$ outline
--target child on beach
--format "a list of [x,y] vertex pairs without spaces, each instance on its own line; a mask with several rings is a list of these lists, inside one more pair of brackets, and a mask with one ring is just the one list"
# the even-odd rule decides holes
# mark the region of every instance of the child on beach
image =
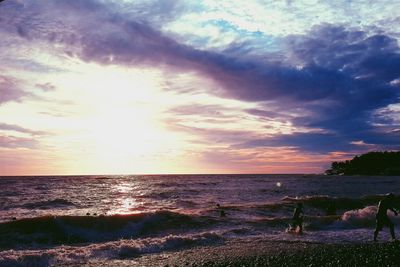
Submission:
[[378,241],[377,240],[378,233],[382,230],[383,226],[387,226],[390,228],[390,232],[392,239],[392,240],[396,240],[395,235],[394,229],[394,225],[389,218],[387,214],[388,209],[392,211],[397,216],[398,214],[396,210],[394,209],[393,205],[394,195],[391,193],[389,193],[379,202],[378,209],[376,217],[376,227],[374,233],[374,242]]
[[296,231],[297,227],[299,227],[299,234],[302,234],[303,226],[303,207],[302,203],[298,203],[297,206],[294,211],[292,219],[291,231]]

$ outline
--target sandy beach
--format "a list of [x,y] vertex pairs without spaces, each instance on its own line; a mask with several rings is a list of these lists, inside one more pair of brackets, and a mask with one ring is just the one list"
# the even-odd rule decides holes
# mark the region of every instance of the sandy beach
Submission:
[[96,266],[164,266],[281,266],[399,266],[400,262],[400,242],[358,243],[360,244],[326,244],[303,242],[276,242],[258,239],[251,241],[235,241],[222,245],[207,247],[197,247],[182,251],[157,254],[149,254],[136,259],[97,261],[67,266],[85,266],[89,267]]

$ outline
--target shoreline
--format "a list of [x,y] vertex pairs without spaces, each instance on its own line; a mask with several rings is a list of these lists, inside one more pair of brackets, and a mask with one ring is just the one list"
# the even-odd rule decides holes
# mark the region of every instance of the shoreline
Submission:
[[201,266],[205,267],[234,266],[305,266],[400,266],[400,242],[360,243],[332,244],[307,242],[271,241],[258,239],[249,241],[234,241],[221,245],[200,247],[196,247],[180,251],[173,251],[156,254],[148,254],[137,258],[121,260],[108,260],[94,261],[80,264],[64,265],[67,266],[84,266],[88,267],[101,266],[106,266],[110,267],[119,266],[161,266],[165,267],[178,266]]

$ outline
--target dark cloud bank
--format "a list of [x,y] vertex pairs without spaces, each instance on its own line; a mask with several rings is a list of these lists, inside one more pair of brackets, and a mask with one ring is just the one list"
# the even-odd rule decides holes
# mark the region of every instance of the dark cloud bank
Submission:
[[[157,29],[143,17],[126,16],[118,10],[116,6],[107,6],[95,1],[41,1],[29,7],[34,11],[24,10],[21,6],[8,4],[10,10],[19,9],[19,17],[26,13],[26,18],[13,21],[14,32],[26,40],[43,39],[54,44],[63,44],[65,53],[72,57],[78,57],[84,60],[107,64],[154,66],[161,67],[166,70],[183,71],[194,71],[213,79],[221,85],[222,90],[210,91],[219,96],[253,102],[268,103],[263,110],[256,112],[258,116],[275,114],[279,120],[279,110],[289,111],[303,110],[307,113],[294,115],[291,122],[295,125],[315,130],[312,132],[275,136],[236,145],[240,147],[275,146],[292,146],[307,151],[317,152],[350,151],[362,150],[363,147],[350,142],[359,141],[387,149],[400,149],[400,141],[399,126],[388,116],[377,116],[377,111],[391,104],[399,103],[400,89],[399,84],[392,81],[400,78],[400,50],[396,40],[384,34],[371,34],[367,31],[349,29],[344,26],[326,25],[316,26],[305,35],[295,35],[287,36],[282,43],[282,61],[270,60],[276,56],[265,54],[258,58],[246,54],[246,45],[242,45],[243,53],[240,57],[237,48],[234,55],[200,50],[179,43]],[[49,18],[42,22],[47,25],[36,25],[39,20],[36,14],[50,9],[54,11],[53,21]],[[57,16],[61,12],[67,16],[65,20]],[[59,20],[60,24],[52,23]]]

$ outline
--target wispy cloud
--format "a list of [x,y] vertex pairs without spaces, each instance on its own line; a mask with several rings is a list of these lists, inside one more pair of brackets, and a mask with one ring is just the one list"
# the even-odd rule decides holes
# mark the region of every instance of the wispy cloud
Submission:
[[38,131],[25,128],[18,125],[13,124],[1,123],[0,121],[0,130],[14,131],[17,132],[27,134],[28,134],[35,136],[45,135],[48,134],[42,131]]
[[32,138],[26,138],[10,136],[0,136],[0,147],[5,148],[34,148],[37,144],[37,142]]
[[25,97],[30,95],[30,93],[25,91],[20,88],[20,85],[18,80],[12,77],[1,75],[0,76],[0,105],[7,102],[14,101],[20,101]]

